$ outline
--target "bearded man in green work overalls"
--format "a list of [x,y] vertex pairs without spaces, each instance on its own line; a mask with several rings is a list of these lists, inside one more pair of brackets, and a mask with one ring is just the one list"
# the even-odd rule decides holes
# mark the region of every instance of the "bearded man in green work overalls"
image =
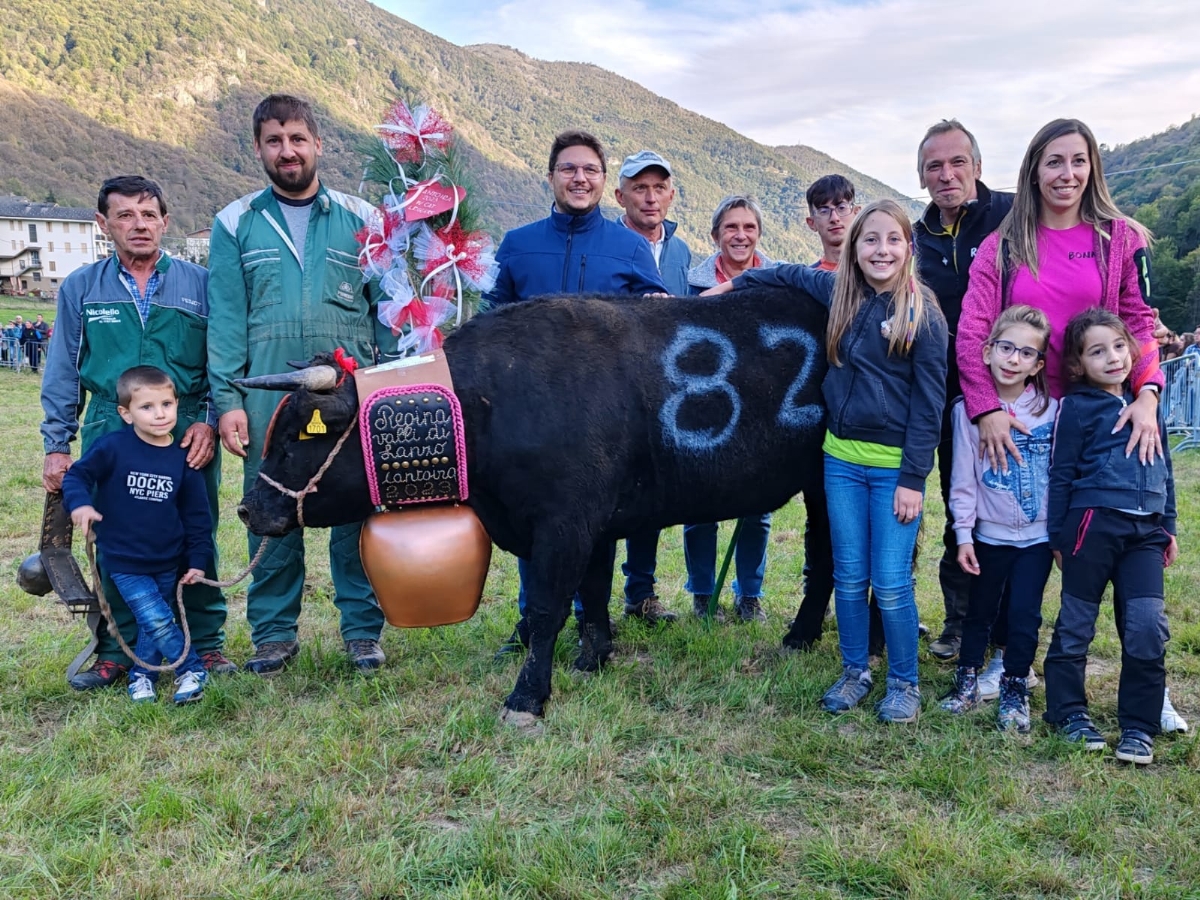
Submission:
[[[325,188],[315,174],[322,147],[316,120],[308,103],[292,96],[273,95],[260,102],[253,116],[254,148],[272,185],[234,201],[217,215],[211,234],[209,297],[211,310],[208,364],[223,447],[244,459],[244,486],[248,490],[257,478],[266,432],[278,397],[262,390],[244,391],[232,383],[234,379],[288,371],[288,360],[306,360],[341,347],[361,365],[373,365],[377,351],[395,350],[395,337],[376,317],[376,304],[358,266],[357,233],[373,211],[365,200]],[[303,530],[272,541],[256,570],[246,601],[255,652],[245,668],[262,676],[280,672],[299,651],[298,624],[305,573]],[[385,619],[362,569],[358,546],[361,524],[331,528],[329,548],[330,566],[347,654],[360,672],[375,669],[385,661],[379,639]],[[256,554],[261,538],[249,535],[250,555]]]
[[[208,391],[206,338],[208,321],[207,273],[202,267],[168,256],[160,247],[169,219],[160,185],[141,176],[118,176],[105,181],[99,193],[96,224],[112,243],[115,254],[71,273],[59,289],[57,314],[45,366],[41,395],[45,417],[41,427],[45,450],[43,485],[48,492],[58,491],[72,460],[70,444],[78,433],[84,453],[98,437],[126,426],[117,411],[116,381],[125,370],[138,365],[153,365],[166,372],[174,383],[178,400],[176,438],[188,452],[187,464],[204,473],[215,537],[220,466],[215,437],[216,417]],[[226,602],[219,589],[195,583],[184,588],[183,598],[194,647],[211,674],[235,672],[236,668],[223,654]],[[79,691],[111,685],[125,676],[131,663],[97,615],[88,617],[95,640],[72,662],[67,679]],[[137,637],[137,623],[106,573],[101,554],[102,585],[122,637],[132,647]],[[98,658],[90,669],[78,671],[94,649]],[[79,424],[85,400],[87,404],[82,429]]]

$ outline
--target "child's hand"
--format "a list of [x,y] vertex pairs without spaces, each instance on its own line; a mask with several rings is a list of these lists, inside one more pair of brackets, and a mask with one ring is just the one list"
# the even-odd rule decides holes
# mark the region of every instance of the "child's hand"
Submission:
[[103,520],[103,517],[95,508],[89,505],[85,505],[77,508],[71,513],[71,519],[74,526],[80,528],[85,539],[91,534],[91,523]]
[[957,553],[957,561],[964,572],[973,575],[980,575],[980,570],[974,550],[973,542],[959,545]]
[[197,582],[205,577],[205,573],[202,569],[194,568],[189,568],[179,581],[183,584],[192,584]]
[[1062,569],[1062,553],[1058,550],[1051,551],[1057,568],[1061,571]]
[[1175,536],[1171,535],[1169,544],[1167,548],[1164,552],[1164,568],[1168,568],[1177,560],[1179,553],[1178,543]]
[[901,524],[908,524],[914,521],[921,513],[923,502],[923,494],[919,491],[898,486],[895,490],[893,508],[894,513]]

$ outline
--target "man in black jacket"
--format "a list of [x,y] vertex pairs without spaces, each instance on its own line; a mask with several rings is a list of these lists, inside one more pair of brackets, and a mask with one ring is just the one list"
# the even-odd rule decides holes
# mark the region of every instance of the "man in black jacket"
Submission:
[[[957,545],[948,503],[952,462],[952,435],[949,411],[953,401],[961,392],[954,340],[968,283],[969,270],[979,245],[999,224],[1012,207],[1013,194],[990,191],[981,180],[981,154],[975,137],[955,118],[932,125],[919,143],[917,168],[921,185],[929,191],[932,201],[914,225],[918,270],[922,279],[935,293],[947,321],[950,337],[948,354],[946,403],[937,455],[942,496],[947,511],[943,556],[938,567],[945,606],[945,622],[941,636],[929,644],[931,654],[948,661],[957,656],[968,603],[969,577],[956,563]],[[1003,645],[1002,635],[994,635],[997,643]]]

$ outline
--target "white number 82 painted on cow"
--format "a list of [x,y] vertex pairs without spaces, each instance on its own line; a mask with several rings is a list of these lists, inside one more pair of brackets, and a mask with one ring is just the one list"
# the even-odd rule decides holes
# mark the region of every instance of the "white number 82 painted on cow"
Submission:
[[[733,343],[727,336],[714,329],[685,324],[679,328],[663,355],[663,375],[676,389],[664,402],[659,415],[666,441],[682,449],[694,452],[714,450],[732,436],[741,417],[742,401],[737,389],[727,379],[737,364],[737,353]],[[795,429],[818,426],[824,414],[821,404],[797,405],[796,398],[812,372],[820,348],[811,334],[796,326],[760,325],[759,335],[762,345],[770,350],[788,343],[796,345],[802,351],[802,365],[786,393],[775,418],[780,427]],[[681,427],[678,420],[681,408],[688,398],[713,393],[723,394],[731,404],[729,417],[721,429],[689,429]],[[690,351],[703,345],[710,345],[716,352],[717,363],[714,371],[708,374],[682,372],[679,367],[679,359]]]

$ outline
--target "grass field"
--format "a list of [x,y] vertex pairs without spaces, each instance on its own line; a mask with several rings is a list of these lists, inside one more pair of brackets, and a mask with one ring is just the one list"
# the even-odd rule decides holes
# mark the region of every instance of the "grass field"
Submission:
[[[707,629],[691,618],[659,631],[619,621],[618,656],[605,672],[589,679],[570,675],[574,635],[565,631],[558,648],[552,696],[541,733],[529,735],[499,725],[496,714],[516,675],[517,663],[493,664],[492,652],[514,625],[515,565],[498,552],[478,616],[457,627],[384,633],[388,664],[374,679],[354,676],[341,649],[325,562],[313,535],[300,660],[272,682],[244,674],[214,681],[195,707],[132,706],[122,689],[77,695],[62,680],[65,667],[84,642],[84,628],[51,600],[20,593],[12,578],[19,560],[35,548],[41,510],[38,376],[0,371],[0,881],[4,898],[641,898],[1200,898],[1200,751],[1193,736],[1159,739],[1155,765],[1140,771],[1065,747],[1039,724],[1028,738],[999,735],[992,727],[994,709],[954,721],[936,708],[951,671],[922,653],[923,716],[917,725],[884,727],[867,708],[836,719],[819,711],[818,698],[839,672],[835,633],[806,656],[780,656],[779,640],[799,600],[803,506],[793,503],[776,515],[767,574],[767,624]],[[1200,568],[1192,536],[1200,516],[1200,455],[1176,459],[1182,558],[1166,577],[1172,633],[1167,666],[1176,706],[1200,726]],[[1119,648],[1106,607],[1089,677],[1094,716],[1113,735]],[[245,565],[244,539],[233,515],[241,472],[227,461],[220,542],[225,576]],[[674,609],[687,610],[679,528],[665,534],[660,555],[660,594]],[[925,623],[941,624],[933,550],[925,549],[917,596]],[[241,589],[230,593],[228,653],[239,662],[251,653]],[[941,518],[934,489],[927,532],[939,534]],[[1052,623],[1057,607],[1055,577],[1043,612]]]

